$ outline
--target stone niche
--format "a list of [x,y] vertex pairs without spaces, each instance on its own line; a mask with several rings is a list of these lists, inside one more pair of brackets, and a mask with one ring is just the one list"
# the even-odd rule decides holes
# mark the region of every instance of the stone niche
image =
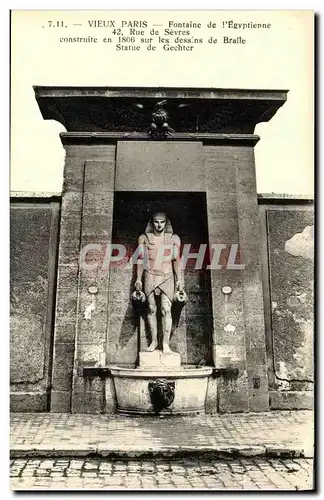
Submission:
[[[126,246],[128,258],[136,251],[138,235],[144,231],[150,214],[159,211],[165,210],[169,216],[176,234],[181,235],[182,245],[191,244],[191,252],[195,253],[199,251],[199,245],[208,243],[206,204],[206,193],[183,193],[179,192],[165,193],[147,191],[131,192],[124,192],[116,192],[114,200],[112,242]],[[188,303],[179,316],[174,318],[177,325],[171,337],[171,349],[181,354],[181,363],[196,364],[204,360],[210,365],[212,361],[211,354],[211,338],[212,320],[210,272],[206,268],[206,262],[200,270],[195,270],[196,260],[189,259],[183,275],[185,288],[189,298]],[[126,269],[122,266],[115,266],[110,271],[108,318],[107,357],[107,363],[134,367],[137,362],[138,325],[136,315],[130,299],[135,279],[135,268]],[[147,347],[144,334],[142,349]]]
[[[129,299],[134,279],[132,269],[122,273],[117,268],[86,270],[79,266],[80,253],[87,244],[105,245],[124,240],[131,247],[144,228],[150,211],[163,205],[183,242],[195,246],[205,242],[211,250],[215,244],[224,244],[224,250],[218,268],[197,270],[189,266],[184,271],[185,284],[190,299],[172,339],[173,348],[181,354],[181,363],[194,366],[199,363],[213,368],[208,383],[205,411],[209,413],[263,411],[269,410],[269,398],[260,257],[260,234],[255,175],[254,146],[260,138],[253,133],[257,123],[270,120],[287,99],[287,90],[260,90],[153,88],[35,87],[36,98],[44,119],[56,119],[66,127],[61,139],[66,152],[60,234],[51,400],[51,412],[116,412],[116,401],[110,369],[112,364],[135,367],[139,341]],[[239,245],[239,259],[229,264],[230,249]]]

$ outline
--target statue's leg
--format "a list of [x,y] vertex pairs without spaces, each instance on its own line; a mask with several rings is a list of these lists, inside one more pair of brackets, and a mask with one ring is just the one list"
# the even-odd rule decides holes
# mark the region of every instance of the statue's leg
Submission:
[[171,309],[172,304],[170,299],[168,298],[166,294],[162,293],[161,300],[162,325],[163,335],[163,353],[170,353],[172,352],[169,346],[169,343],[172,326],[172,322]]
[[147,298],[148,306],[147,323],[148,321],[149,330],[151,337],[151,342],[146,351],[150,352],[154,351],[157,347],[158,346],[157,335],[157,316],[156,318],[157,307],[155,298],[154,293],[151,293]]

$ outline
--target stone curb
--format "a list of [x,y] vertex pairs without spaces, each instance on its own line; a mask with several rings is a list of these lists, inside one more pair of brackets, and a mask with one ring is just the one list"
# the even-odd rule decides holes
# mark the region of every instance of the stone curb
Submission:
[[199,457],[205,457],[209,459],[222,458],[247,457],[290,458],[313,458],[313,454],[311,450],[307,450],[299,447],[278,447],[262,445],[248,446],[233,445],[216,447],[208,446],[193,447],[188,446],[184,447],[174,446],[155,448],[149,448],[145,447],[132,449],[131,447],[123,448],[119,447],[115,448],[104,445],[86,445],[78,447],[74,446],[41,446],[35,447],[19,445],[13,446],[10,450],[10,458],[55,457],[105,458],[141,459],[148,458],[162,458]]

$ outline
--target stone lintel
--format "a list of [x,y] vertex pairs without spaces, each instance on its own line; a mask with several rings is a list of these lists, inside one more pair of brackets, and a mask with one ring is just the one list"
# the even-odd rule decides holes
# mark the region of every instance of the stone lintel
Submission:
[[120,132],[144,132],[148,135],[154,112],[158,107],[166,112],[166,120],[173,133],[204,133],[253,134],[256,124],[265,121],[269,121],[286,100],[288,90],[269,90],[182,88],[111,87],[48,87],[34,86],[35,96],[44,119],[53,119],[63,124],[68,132],[78,131],[91,132],[109,131]]
[[[61,132],[60,136],[63,146],[78,145],[98,145],[115,144],[119,141],[148,141],[148,133],[132,132]],[[228,134],[206,133],[173,133],[172,136],[162,142],[201,142],[206,145],[239,146],[254,146],[260,139],[259,135],[251,134]]]

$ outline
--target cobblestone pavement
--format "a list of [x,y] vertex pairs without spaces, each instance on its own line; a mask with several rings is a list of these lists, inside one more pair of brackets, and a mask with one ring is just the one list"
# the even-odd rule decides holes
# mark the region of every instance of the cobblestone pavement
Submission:
[[309,458],[313,458],[313,417],[311,411],[278,411],[276,412],[222,415],[210,416],[209,415],[163,418],[149,417],[129,417],[118,415],[61,414],[51,413],[27,414],[12,414],[10,419],[11,435],[10,449],[12,458],[39,456],[84,456],[94,452],[103,458],[121,456],[136,458],[146,453],[152,456],[167,455],[168,457],[197,451],[206,452],[213,451],[229,453],[233,452],[241,456],[270,455],[278,456],[291,455]]
[[235,459],[211,461],[195,459],[187,459],[167,460],[161,459],[145,460],[120,460],[112,461],[83,459],[11,459],[11,490],[29,490],[40,489],[44,490],[75,489],[192,489],[201,490],[208,489],[285,490],[311,490],[313,482],[312,460],[302,459],[283,460],[279,459]]

